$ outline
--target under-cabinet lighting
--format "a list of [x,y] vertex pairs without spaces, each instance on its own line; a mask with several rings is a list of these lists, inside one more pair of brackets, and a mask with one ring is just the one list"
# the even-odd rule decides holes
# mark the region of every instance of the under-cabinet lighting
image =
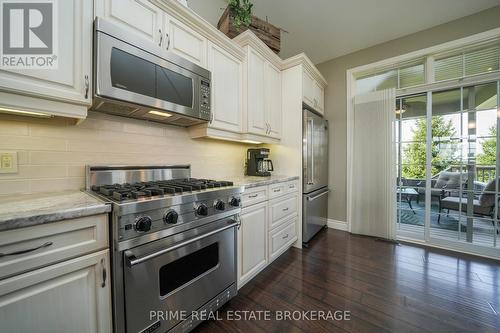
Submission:
[[42,113],[30,111],[20,110],[16,109],[6,108],[0,107],[0,112],[3,113],[13,114],[27,116],[39,117],[44,118],[49,118],[53,116],[51,115],[50,115]]
[[255,141],[246,139],[244,140],[242,140],[242,142],[252,144],[262,144],[262,142]]
[[164,117],[171,117],[172,115],[172,114],[164,112],[153,110],[152,110],[148,112],[150,114],[159,116]]

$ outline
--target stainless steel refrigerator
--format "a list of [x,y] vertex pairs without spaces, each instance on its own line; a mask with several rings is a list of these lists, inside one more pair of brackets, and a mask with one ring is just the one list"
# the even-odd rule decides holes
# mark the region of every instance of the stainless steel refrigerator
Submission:
[[305,109],[303,111],[303,215],[302,242],[306,244],[310,241],[313,236],[327,224],[328,202],[328,121],[321,116],[309,110]]

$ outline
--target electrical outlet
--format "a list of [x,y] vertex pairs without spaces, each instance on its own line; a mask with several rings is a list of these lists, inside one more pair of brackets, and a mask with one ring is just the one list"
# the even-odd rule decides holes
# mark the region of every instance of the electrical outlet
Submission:
[[11,173],[17,173],[18,171],[17,151],[0,151],[0,174]]

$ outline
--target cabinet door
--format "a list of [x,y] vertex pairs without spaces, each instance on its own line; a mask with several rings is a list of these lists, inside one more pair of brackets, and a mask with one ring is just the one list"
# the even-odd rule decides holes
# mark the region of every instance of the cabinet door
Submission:
[[150,0],[101,0],[95,2],[95,10],[96,16],[105,17],[121,26],[131,32],[139,35],[151,41],[160,44],[160,38],[163,44],[167,32],[164,29],[164,12],[158,7],[150,3]]
[[266,78],[265,82],[266,88],[266,117],[269,127],[268,135],[275,138],[281,138],[282,126],[282,109],[281,76],[281,71],[269,63],[266,63]]
[[324,88],[316,81],[314,81],[314,94],[313,105],[314,109],[322,113],[324,112]]
[[240,287],[248,281],[267,265],[267,227],[268,203],[264,202],[244,209],[240,215],[241,221],[241,226],[238,232],[238,286]]
[[[91,65],[93,17],[92,12],[92,2],[85,0],[67,0],[55,2],[58,26],[56,39],[57,45],[56,49],[58,65],[56,69],[12,69],[0,68],[0,89],[37,97],[46,97],[50,99],[84,105],[91,105]],[[13,108],[17,105],[8,105]]]
[[303,74],[303,101],[310,106],[313,107],[314,103],[314,80],[312,76],[306,71],[304,69]]
[[212,120],[209,126],[215,128],[228,131],[241,132],[242,128],[242,102],[241,98],[242,92],[242,63],[222,49],[214,44],[210,42],[208,53],[208,68],[211,72],[212,76]]
[[248,132],[251,133],[261,135],[267,135],[268,129],[268,125],[266,117],[266,101],[265,99],[266,95],[265,91],[266,87],[265,81],[266,63],[265,59],[251,48],[249,48],[248,57],[247,56],[248,66],[247,70],[248,75],[247,84],[247,110]]
[[183,57],[200,66],[206,67],[207,63],[207,39],[202,36],[181,22],[171,17],[166,16],[166,29],[168,32],[164,45],[167,49],[180,56]]
[[27,332],[50,333],[85,332],[90,333],[104,333],[111,332],[111,308],[109,262],[109,250],[106,250],[33,271],[0,281],[0,320],[3,332]]

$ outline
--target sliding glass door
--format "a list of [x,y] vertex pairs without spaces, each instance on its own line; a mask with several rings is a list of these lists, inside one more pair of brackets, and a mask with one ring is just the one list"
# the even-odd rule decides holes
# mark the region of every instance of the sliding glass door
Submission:
[[498,184],[497,179],[500,150],[498,146],[499,108],[499,81],[485,84],[461,87],[444,91],[428,92],[422,95],[399,97],[396,103],[396,119],[395,133],[397,153],[397,228],[399,236],[422,240],[439,245],[444,245],[484,254],[497,255],[500,248],[498,213]]

